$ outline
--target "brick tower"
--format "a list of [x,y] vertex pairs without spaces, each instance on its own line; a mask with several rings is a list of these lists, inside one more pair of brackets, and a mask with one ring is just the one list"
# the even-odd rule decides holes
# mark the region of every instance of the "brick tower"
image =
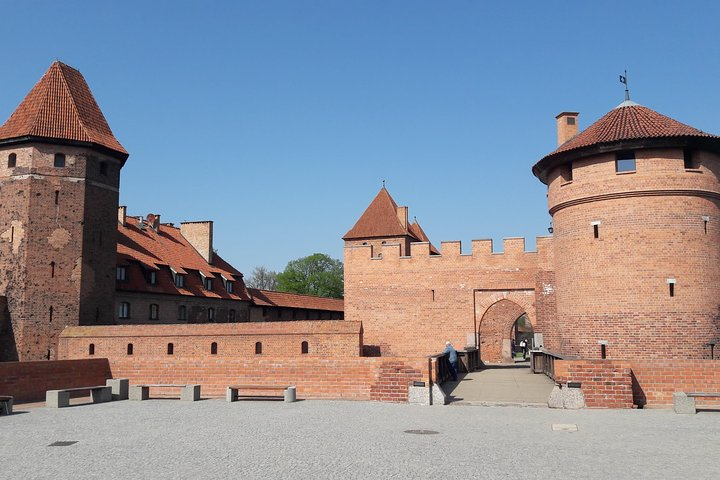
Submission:
[[707,344],[720,336],[720,139],[630,101],[625,101],[578,135],[577,112],[564,112],[557,117],[559,147],[533,166],[533,173],[548,186],[548,201],[554,229],[553,240],[556,279],[557,319],[560,335],[559,344],[554,346],[563,353],[588,358],[710,358]]
[[113,323],[118,199],[120,170],[129,155],[113,135],[86,82],[80,72],[60,62],[54,62],[0,130],[0,294],[8,305],[0,315],[0,360],[38,360],[55,358],[58,335],[65,326]]

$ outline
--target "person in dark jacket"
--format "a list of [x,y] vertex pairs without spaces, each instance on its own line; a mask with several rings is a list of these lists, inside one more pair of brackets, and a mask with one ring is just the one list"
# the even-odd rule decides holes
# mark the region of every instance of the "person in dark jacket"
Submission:
[[457,381],[457,369],[458,359],[457,352],[452,345],[450,341],[446,341],[446,347],[443,353],[448,355],[448,359],[450,366],[450,370],[452,381]]

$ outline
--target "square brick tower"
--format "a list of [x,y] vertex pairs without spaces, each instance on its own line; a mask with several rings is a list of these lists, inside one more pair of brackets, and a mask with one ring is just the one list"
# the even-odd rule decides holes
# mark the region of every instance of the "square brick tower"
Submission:
[[0,129],[0,289],[0,306],[6,305],[0,312],[0,361],[55,359],[58,335],[67,326],[113,323],[116,254],[117,216],[120,171],[129,155],[113,135],[86,82],[80,72],[60,62],[55,62]]

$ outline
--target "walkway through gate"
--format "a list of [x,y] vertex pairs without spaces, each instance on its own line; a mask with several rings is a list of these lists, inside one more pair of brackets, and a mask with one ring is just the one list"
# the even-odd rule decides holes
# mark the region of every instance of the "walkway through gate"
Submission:
[[548,399],[554,385],[553,381],[543,374],[532,374],[528,364],[524,363],[516,365],[498,366],[487,367],[482,370],[459,375],[458,382],[446,381],[442,387],[452,404],[479,405],[496,404],[547,406]]

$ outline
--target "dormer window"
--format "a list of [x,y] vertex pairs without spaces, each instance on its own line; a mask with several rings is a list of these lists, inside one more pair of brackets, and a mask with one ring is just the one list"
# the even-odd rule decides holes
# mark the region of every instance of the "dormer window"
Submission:
[[176,272],[171,267],[171,272],[173,275],[174,282],[175,286],[179,288],[183,288],[185,285],[185,276]]
[[153,270],[148,273],[148,282],[150,285],[154,285],[157,284],[157,272]]
[[125,281],[127,272],[125,266],[117,266],[116,269],[116,280],[119,281]]
[[204,285],[206,290],[211,291],[212,291],[212,279],[210,278],[204,277]]
[[17,158],[15,153],[12,153],[8,155],[8,161],[7,165],[9,168],[13,168],[16,167],[16,160]]
[[632,172],[636,171],[636,166],[635,151],[623,151],[616,154],[616,173]]
[[65,167],[66,159],[66,158],[65,154],[60,153],[56,153],[54,157],[54,167],[59,168]]
[[234,282],[232,281],[227,280],[225,283],[226,291],[229,293],[233,293],[234,286],[233,285]]

